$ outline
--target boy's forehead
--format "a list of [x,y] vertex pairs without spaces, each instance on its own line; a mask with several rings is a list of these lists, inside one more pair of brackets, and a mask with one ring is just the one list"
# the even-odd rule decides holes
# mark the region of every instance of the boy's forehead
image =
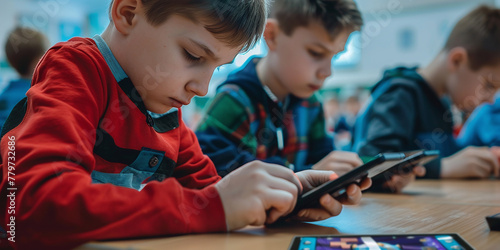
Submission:
[[350,32],[346,30],[342,30],[336,34],[332,35],[327,30],[320,22],[315,21],[310,23],[306,26],[300,26],[295,29],[293,33],[298,32],[297,36],[303,36],[308,43],[319,46],[332,51],[341,51],[344,49],[345,43]]
[[[191,20],[194,24],[203,29],[204,34],[210,36],[210,41],[212,45],[216,51],[207,51],[211,48],[208,46],[204,46],[204,50],[208,52],[208,54],[213,53],[212,55],[214,59],[220,60],[224,61],[221,63],[226,64],[231,63],[234,58],[243,48],[244,44],[241,44],[236,46],[224,40],[227,40],[227,37],[223,37],[228,34],[215,34],[209,30],[208,26],[212,25],[213,20],[208,19],[201,16],[198,20]],[[203,46],[203,42],[200,42]]]
[[177,35],[176,39],[180,39],[202,51],[211,59],[220,63],[223,64],[231,62],[236,54],[241,50],[241,47],[237,47],[231,46],[219,38],[207,29],[207,25],[205,22],[196,20],[180,15],[173,15],[165,22],[170,22],[169,24],[165,23],[165,32],[167,32],[173,27],[178,29]]

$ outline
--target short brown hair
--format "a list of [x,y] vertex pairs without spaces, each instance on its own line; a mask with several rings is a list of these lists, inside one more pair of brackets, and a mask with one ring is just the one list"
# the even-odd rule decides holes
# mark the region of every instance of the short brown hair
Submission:
[[275,0],[275,1],[271,10],[270,17],[277,19],[280,27],[287,35],[291,35],[297,27],[307,26],[311,20],[316,20],[321,22],[332,38],[334,37],[344,30],[355,31],[360,30],[363,23],[361,14],[357,7],[356,3],[352,0]]
[[[259,40],[263,31],[267,14],[267,7],[266,0],[167,0],[141,0],[146,12],[146,16],[149,23],[155,26],[159,25],[166,21],[171,14],[178,14],[188,18],[196,22],[202,21],[208,24],[204,27],[217,38],[231,46],[236,47],[242,46],[242,51],[246,51],[252,48]],[[110,8],[113,3],[111,0]]]
[[468,54],[471,70],[477,70],[488,65],[497,65],[500,61],[500,9],[485,5],[481,5],[462,18],[454,27],[444,47],[444,50],[448,51],[456,47],[462,47],[466,49]]
[[25,76],[31,73],[30,70],[34,60],[38,60],[45,53],[48,48],[49,44],[47,37],[39,31],[25,27],[16,27],[9,35],[5,44],[5,51],[7,59],[10,64],[20,75]]

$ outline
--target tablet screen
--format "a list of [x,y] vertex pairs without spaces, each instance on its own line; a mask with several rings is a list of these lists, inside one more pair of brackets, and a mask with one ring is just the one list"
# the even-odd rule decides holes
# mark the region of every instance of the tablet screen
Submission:
[[357,235],[329,236],[306,236],[293,238],[296,244],[291,246],[290,249],[297,250],[342,250],[347,249],[370,250],[417,250],[454,250],[461,249],[467,250],[469,249],[474,249],[456,234],[442,234],[437,235]]

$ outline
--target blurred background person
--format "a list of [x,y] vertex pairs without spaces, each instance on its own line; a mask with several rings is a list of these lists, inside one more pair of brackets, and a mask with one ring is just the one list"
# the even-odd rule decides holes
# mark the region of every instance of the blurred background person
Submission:
[[11,80],[0,95],[0,127],[2,127],[14,106],[22,99],[26,96],[26,92],[30,88],[32,75],[38,62],[42,56],[50,46],[49,41],[44,34],[34,29],[26,27],[16,27],[9,35],[5,44],[5,54],[9,63],[16,71],[19,77]]

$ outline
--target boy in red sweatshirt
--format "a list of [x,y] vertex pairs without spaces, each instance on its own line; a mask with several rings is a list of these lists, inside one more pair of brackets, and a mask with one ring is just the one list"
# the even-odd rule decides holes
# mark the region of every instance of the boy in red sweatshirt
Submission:
[[[250,162],[221,180],[209,158],[202,153],[194,133],[181,121],[181,106],[188,104],[193,96],[206,94],[209,81],[215,68],[231,61],[238,53],[251,47],[260,38],[266,15],[265,0],[226,1],[220,0],[179,1],[143,0],[115,0],[110,9],[111,23],[103,34],[92,38],[75,38],[52,47],[43,57],[37,68],[27,97],[16,106],[4,125],[1,143],[1,226],[7,230],[7,239],[0,239],[16,248],[69,248],[94,240],[224,231],[273,222],[292,211],[299,193],[327,181],[332,171],[304,171],[295,176],[291,170],[260,162]],[[299,219],[323,219],[340,213],[343,204],[355,204],[359,202],[362,190],[371,184],[368,179],[360,187],[352,185],[347,189],[348,198],[339,202],[327,194],[320,199],[320,207],[302,210],[298,214]]]

